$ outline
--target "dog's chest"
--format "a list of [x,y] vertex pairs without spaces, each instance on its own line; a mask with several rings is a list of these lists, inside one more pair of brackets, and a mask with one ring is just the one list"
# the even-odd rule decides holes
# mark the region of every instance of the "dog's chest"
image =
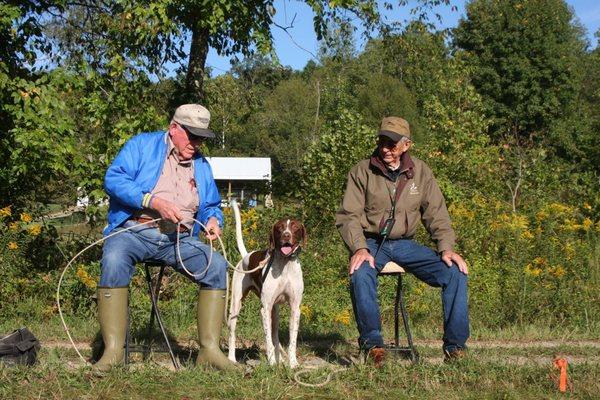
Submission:
[[300,263],[296,259],[292,260],[285,260],[285,262],[279,262],[276,258],[264,277],[264,281],[262,287],[262,296],[274,297],[276,302],[278,303],[287,301],[290,297],[294,297],[303,292],[303,281]]

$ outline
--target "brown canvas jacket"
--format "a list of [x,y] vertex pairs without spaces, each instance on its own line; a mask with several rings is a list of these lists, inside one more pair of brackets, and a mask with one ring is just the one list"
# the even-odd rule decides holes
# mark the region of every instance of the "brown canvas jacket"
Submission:
[[436,244],[438,252],[454,249],[455,236],[443,196],[430,168],[421,160],[411,157],[408,152],[403,154],[401,160],[401,171],[396,184],[390,177],[387,170],[375,151],[370,159],[363,160],[353,167],[348,175],[346,190],[339,210],[336,215],[336,226],[348,248],[353,253],[362,248],[367,248],[365,234],[379,234],[380,223],[388,217],[392,209],[392,197],[395,185],[399,183],[397,190],[401,190],[400,196],[396,204],[395,217],[396,221],[388,238],[392,239],[409,238],[415,234],[419,218]]

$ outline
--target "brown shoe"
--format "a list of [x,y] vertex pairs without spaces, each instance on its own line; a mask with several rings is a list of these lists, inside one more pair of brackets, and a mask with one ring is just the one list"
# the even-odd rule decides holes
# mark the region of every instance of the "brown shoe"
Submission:
[[444,362],[449,363],[459,361],[464,359],[467,357],[467,353],[466,349],[462,348],[454,348],[456,349],[448,350],[444,350]]
[[374,347],[370,349],[369,348],[367,355],[367,360],[371,361],[375,367],[380,368],[381,368],[382,365],[386,358],[386,351],[384,348],[378,347]]

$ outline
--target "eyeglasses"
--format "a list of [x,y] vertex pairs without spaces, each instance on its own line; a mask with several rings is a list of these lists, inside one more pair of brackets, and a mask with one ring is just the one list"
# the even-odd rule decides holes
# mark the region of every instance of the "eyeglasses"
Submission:
[[179,124],[179,125],[184,132],[186,133],[187,137],[190,142],[199,142],[203,140],[203,138],[199,136],[193,134],[184,126]]
[[400,142],[395,142],[389,139],[383,138],[379,138],[377,142],[378,146],[387,148],[391,150],[394,150],[400,147]]
[[404,143],[408,143],[411,141],[400,141],[396,142],[386,137],[379,137],[377,143],[379,147],[386,148],[390,150],[395,150],[401,148],[401,147]]

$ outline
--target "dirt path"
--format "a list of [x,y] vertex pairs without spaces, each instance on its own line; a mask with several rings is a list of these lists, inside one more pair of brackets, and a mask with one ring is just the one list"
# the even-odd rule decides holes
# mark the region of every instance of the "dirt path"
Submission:
[[[515,348],[519,349],[534,348],[555,348],[563,346],[600,348],[600,340],[516,340],[512,341],[506,340],[494,340],[490,341],[470,340],[468,344],[469,348],[476,349],[506,349]],[[42,341],[42,345],[47,348],[72,348],[71,343],[67,341],[49,340],[51,341]],[[440,347],[442,343],[438,340],[415,340],[415,346],[432,347]],[[91,350],[90,342],[75,342],[76,345],[79,350]],[[179,342],[178,345],[182,347],[188,347],[190,343],[184,342]],[[243,343],[247,347],[253,346],[254,342]],[[323,342],[323,345],[326,346],[332,344]],[[314,345],[319,345],[319,343],[310,343]]]

